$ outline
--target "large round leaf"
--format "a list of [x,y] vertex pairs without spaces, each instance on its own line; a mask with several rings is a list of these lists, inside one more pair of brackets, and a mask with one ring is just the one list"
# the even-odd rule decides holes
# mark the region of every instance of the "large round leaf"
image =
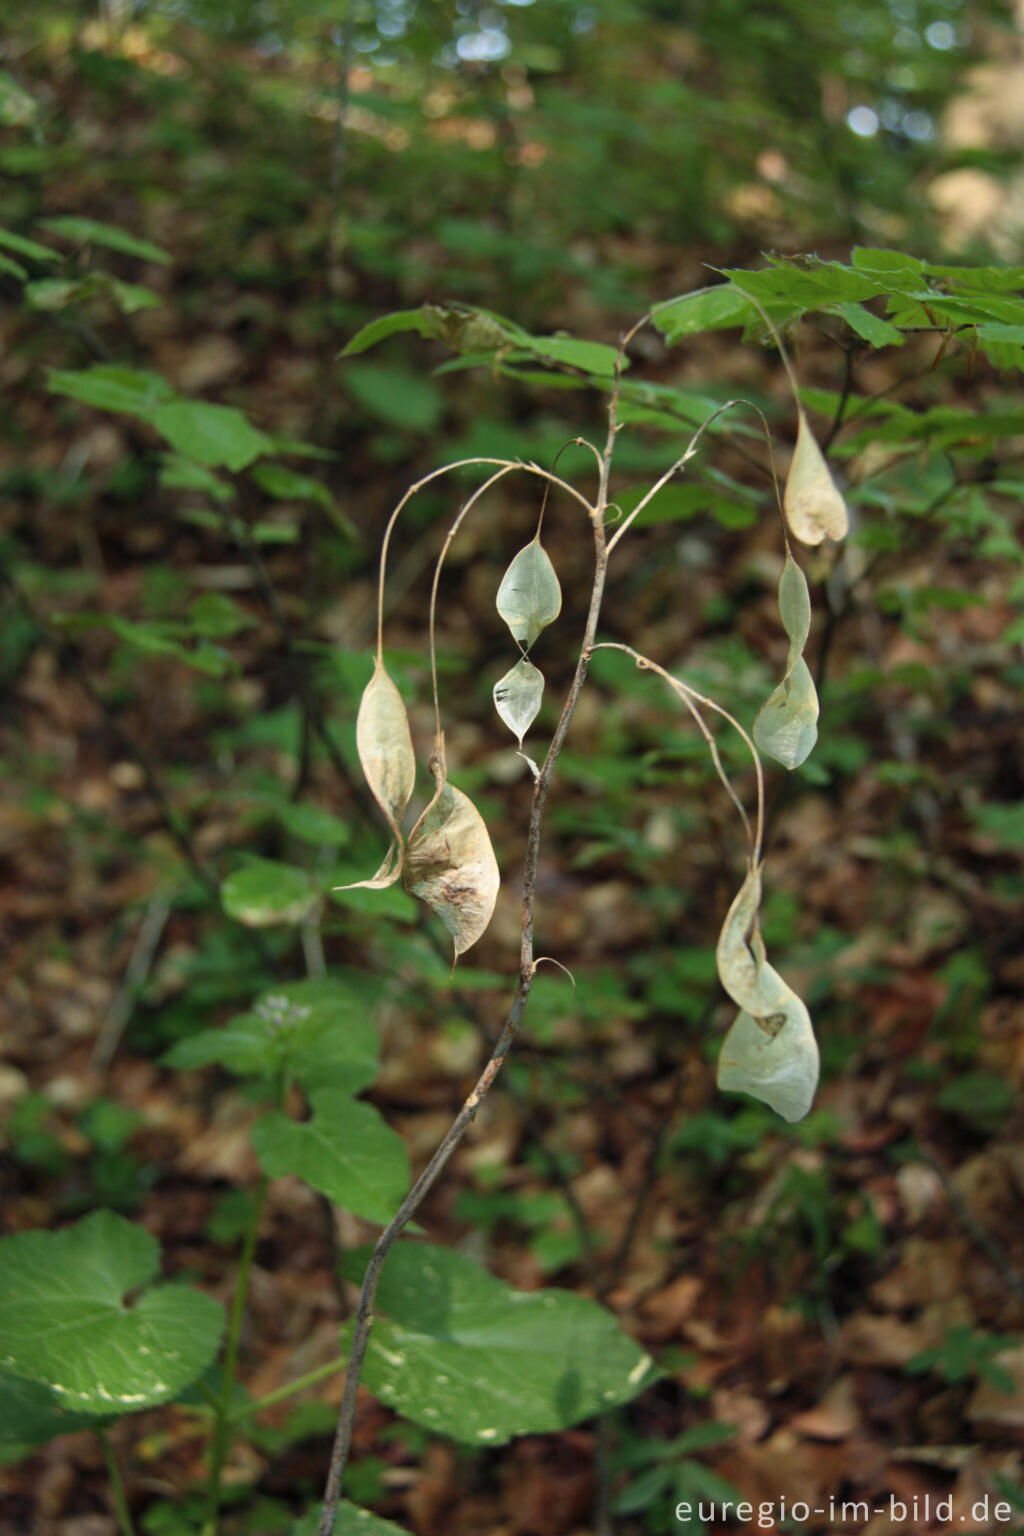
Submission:
[[[522,1434],[554,1431],[632,1399],[658,1375],[652,1360],[623,1332],[612,1315],[595,1302],[565,1290],[523,1292],[508,1287],[463,1255],[429,1245],[402,1242],[388,1255],[377,1296],[375,1321],[362,1374],[365,1385],[392,1408],[431,1429],[470,1444],[500,1444]],[[356,1280],[360,1269],[349,1258],[345,1270]]]
[[[157,1274],[160,1256],[157,1241],[141,1227],[109,1211],[99,1211],[62,1232],[25,1232],[0,1241],[0,1363],[20,1376],[48,1385],[60,1403],[80,1412],[101,1415],[133,1411],[173,1399],[205,1370],[216,1354],[223,1327],[223,1309],[210,1297],[186,1285],[171,1284],[145,1289]],[[128,1306],[124,1294],[140,1292]]]

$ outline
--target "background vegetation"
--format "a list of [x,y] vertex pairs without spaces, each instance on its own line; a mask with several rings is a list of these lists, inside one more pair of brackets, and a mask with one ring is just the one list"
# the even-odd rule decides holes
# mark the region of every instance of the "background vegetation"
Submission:
[[[806,559],[817,616],[808,654],[823,697],[822,742],[805,768],[773,780],[766,941],[812,1007],[824,1058],[818,1108],[797,1128],[715,1090],[713,1060],[729,1010],[715,984],[713,945],[740,863],[734,828],[701,744],[632,666],[598,657],[551,798],[539,896],[539,944],[577,979],[539,978],[524,1039],[421,1226],[523,1290],[549,1284],[603,1299],[666,1372],[637,1402],[580,1427],[472,1452],[368,1399],[359,1419],[351,1496],[416,1534],[667,1531],[678,1498],[953,1495],[959,1512],[987,1493],[1024,1507],[1018,1443],[1024,1408],[1021,864],[1022,502],[1021,40],[1011,8],[908,0],[669,5],[656,0],[417,3],[38,3],[6,19],[0,70],[1,283],[8,343],[3,361],[0,861],[4,960],[4,1218],[9,1233],[59,1227],[103,1207],[140,1219],[162,1245],[164,1271],[228,1301],[259,1175],[248,1132],[268,1093],[214,1066],[172,1072],[165,1056],[311,969],[342,981],[379,1027],[384,1054],[371,1096],[420,1168],[449,1121],[501,1019],[518,940],[517,892],[508,880],[491,930],[451,982],[433,935],[395,892],[324,897],[321,926],[245,920],[294,871],[293,904],[375,867],[381,832],[360,788],[352,732],[373,626],[375,552],[387,513],[409,483],[447,459],[477,453],[551,461],[567,439],[598,433],[604,397],[538,365],[476,366],[429,336],[402,334],[350,359],[335,356],[360,326],[386,312],[462,301],[506,314],[529,332],[611,342],[651,304],[791,253],[848,263],[855,245],[922,258],[950,302],[885,336],[883,306],[816,307],[790,333],[808,409],[849,486],[855,529],[845,551]],[[607,627],[752,719],[785,656],[775,599],[779,552],[759,440],[733,425],[625,546],[608,598]],[[528,783],[491,711],[490,689],[509,659],[493,596],[508,557],[533,533],[538,505],[518,484],[451,550],[440,635],[444,684],[460,709],[447,743],[510,871],[521,857]],[[258,1400],[336,1357],[353,1250],[375,1229],[288,1177],[272,1182],[262,1211],[241,1357],[245,1392]],[[632,349],[632,420],[620,443],[620,503],[677,457],[694,422],[737,392],[757,400],[786,443],[796,427],[777,353],[707,315],[673,347],[652,329]],[[339,1387],[338,1374],[251,1419],[229,1453],[223,1531],[281,1531],[319,1495]],[[100,1449],[81,1431],[33,1452],[5,1426],[7,1531],[99,1536],[115,1528]],[[159,1536],[196,1531],[201,1515],[201,1403],[128,1417],[112,1435],[138,1527]],[[432,727],[423,646],[428,575],[458,497],[431,489],[407,513],[389,590],[389,652],[425,759]],[[552,506],[544,531],[566,595],[561,634],[581,629],[592,556],[571,509]],[[572,663],[554,628],[543,637],[549,728]],[[954,261],[987,269],[967,302],[944,268]]]

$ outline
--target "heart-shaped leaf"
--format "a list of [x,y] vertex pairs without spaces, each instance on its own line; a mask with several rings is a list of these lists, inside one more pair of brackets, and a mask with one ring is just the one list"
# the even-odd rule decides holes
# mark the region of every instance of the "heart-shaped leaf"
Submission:
[[165,1058],[170,1066],[191,1071],[216,1063],[237,1075],[273,1077],[287,1072],[307,1089],[332,1087],[353,1094],[368,1086],[375,1078],[379,1056],[379,1036],[363,999],[335,978],[317,978],[288,983],[261,995],[252,1010],[232,1018],[224,1026],[200,1032],[174,1045]]
[[791,770],[803,763],[810,754],[817,739],[818,700],[813,680],[802,654],[809,633],[811,612],[806,577],[788,553],[779,584],[780,615],[790,642],[785,675],[760,710],[753,727],[753,736],[758,748]]
[[540,543],[538,535],[513,558],[501,582],[496,601],[497,611],[506,623],[517,643],[528,649],[543,629],[557,617],[561,610],[561,589],[553,564]]
[[255,1123],[252,1133],[253,1145],[264,1171],[272,1178],[294,1173],[351,1214],[383,1224],[391,1220],[409,1187],[409,1161],[405,1145],[373,1107],[332,1088],[311,1093],[312,1119],[301,1123],[279,1113],[268,1114]]
[[[332,1536],[408,1536],[408,1532],[402,1528],[368,1510],[355,1505],[343,1499],[339,1505],[333,1528]],[[291,1526],[290,1536],[318,1536],[321,1511],[319,1505]]]
[[426,902],[442,921],[453,938],[456,959],[473,945],[490,923],[500,883],[498,866],[483,819],[466,795],[446,781],[440,784],[437,792],[410,835],[405,855],[404,876],[406,890]]
[[0,1368],[0,1465],[21,1460],[34,1448],[59,1435],[96,1425],[96,1416],[69,1411],[51,1389],[43,1383],[22,1378]]
[[[377,1315],[366,1356],[363,1381],[386,1404],[418,1423],[472,1445],[503,1444],[519,1434],[552,1432],[631,1400],[658,1376],[654,1364],[602,1306],[577,1294],[559,1290],[521,1292],[503,1284],[467,1257],[449,1250],[416,1243],[398,1243],[387,1258],[376,1300]],[[345,1262],[346,1272],[355,1279],[365,1266],[365,1255],[349,1255]]]
[[520,748],[524,737],[539,711],[544,689],[544,676],[525,656],[494,685],[493,696],[496,709],[500,717],[516,737]]
[[794,536],[807,545],[818,545],[827,537],[839,540],[848,532],[848,515],[845,502],[837,487],[804,413],[801,409],[799,414],[797,443],[790,466],[784,492],[783,502],[787,523]]
[[143,1227],[103,1210],[59,1232],[23,1232],[0,1241],[0,1363],[16,1374],[47,1385],[60,1403],[75,1411],[96,1415],[130,1412],[174,1399],[207,1368],[216,1354],[223,1327],[223,1308],[209,1296],[182,1283],[145,1288],[127,1306],[124,1294],[148,1287],[159,1269],[159,1245]]

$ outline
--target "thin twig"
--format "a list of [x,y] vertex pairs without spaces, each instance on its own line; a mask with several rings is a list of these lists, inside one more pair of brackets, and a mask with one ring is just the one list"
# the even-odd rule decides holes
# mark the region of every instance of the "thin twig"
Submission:
[[171,900],[166,890],[160,889],[152,896],[146,909],[126,967],[125,974],[98,1033],[91,1055],[91,1065],[102,1072],[106,1070],[116,1051],[122,1034],[149,973],[171,910]]
[[[607,565],[604,525],[611,460],[616,428],[613,400],[605,449],[601,457],[598,497],[593,507],[572,487],[535,465],[522,465],[506,460],[476,460],[497,467],[522,468],[566,489],[589,512],[595,547],[595,571],[584,634],[572,682],[549,748],[534,785],[528,829],[522,893],[522,916],[519,979],[506,1020],[480,1077],[430,1161],[375,1246],[363,1280],[356,1312],[347,1373],[317,1536],[332,1536],[353,1432],[359,1383],[372,1324],[374,1300],[381,1270],[389,1250],[448,1163],[497,1076],[519,1028],[535,974],[533,943],[535,893],[543,816],[553,772],[564,743],[589,666],[603,597]],[[385,538],[389,536],[399,511],[415,490],[444,471],[436,471],[410,490],[392,515]],[[382,550],[380,588],[382,594],[386,549]]]

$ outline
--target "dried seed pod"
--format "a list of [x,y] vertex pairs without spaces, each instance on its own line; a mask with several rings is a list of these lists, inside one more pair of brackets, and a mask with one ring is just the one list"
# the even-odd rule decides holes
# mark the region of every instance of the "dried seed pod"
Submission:
[[443,768],[438,770],[438,791],[410,834],[406,849],[403,874],[406,891],[424,900],[439,917],[453,938],[456,959],[473,945],[487,928],[494,910],[500,879],[497,863],[483,819],[465,794],[442,779]]
[[793,535],[806,545],[819,545],[825,537],[841,540],[848,532],[848,515],[845,503],[812,432],[804,412],[800,409],[797,442],[786,481],[783,503],[786,520]]
[[394,839],[380,868],[372,878],[337,889],[386,888],[397,880],[401,872],[404,848],[399,824],[410,800],[415,780],[415,761],[405,706],[400,693],[378,656],[373,674],[363,693],[357,718],[356,737],[360,761],[372,794],[384,813]]
[[809,1014],[805,1005],[767,961],[763,940],[755,927],[761,896],[760,870],[749,873],[724,922],[716,953],[719,976],[726,991],[741,1010],[726,1036],[720,1051],[717,1082],[723,1090],[748,1092],[790,1122],[802,1119],[809,1111],[818,1080],[819,1055]]
[[811,612],[806,577],[788,553],[779,584],[779,605],[781,617],[790,642],[785,675],[760,710],[753,727],[753,737],[758,748],[791,770],[807,760],[816,742],[819,705],[814,683],[802,654],[809,633]]

